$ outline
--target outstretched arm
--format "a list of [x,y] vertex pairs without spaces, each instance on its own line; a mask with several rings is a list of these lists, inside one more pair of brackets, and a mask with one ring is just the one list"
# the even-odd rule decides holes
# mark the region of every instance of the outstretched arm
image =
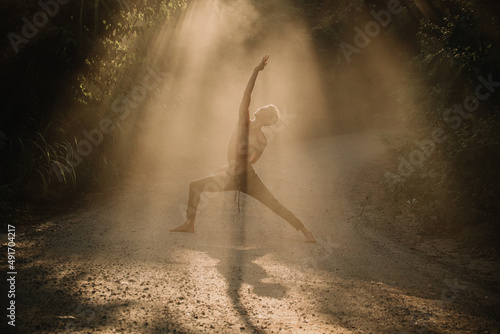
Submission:
[[260,63],[255,67],[251,76],[247,84],[240,106],[239,111],[239,119],[247,119],[249,116],[249,109],[251,98],[251,94],[253,90],[258,73],[264,69],[267,64],[267,60],[269,59],[269,55],[265,55]]

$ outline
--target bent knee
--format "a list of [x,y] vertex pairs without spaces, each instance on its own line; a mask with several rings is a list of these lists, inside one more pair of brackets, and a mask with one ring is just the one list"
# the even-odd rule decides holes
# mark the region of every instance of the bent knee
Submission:
[[203,192],[204,188],[203,184],[201,182],[197,181],[192,181],[191,183],[190,181],[189,188],[190,192],[191,192],[195,191],[199,193]]

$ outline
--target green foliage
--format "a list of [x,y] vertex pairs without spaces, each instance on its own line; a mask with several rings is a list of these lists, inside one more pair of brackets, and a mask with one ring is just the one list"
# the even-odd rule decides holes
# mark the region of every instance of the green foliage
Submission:
[[396,166],[418,149],[416,142],[431,139],[433,130],[442,129],[446,137],[445,142],[436,144],[435,149],[415,171],[408,176],[394,180],[388,180],[389,192],[393,198],[418,200],[414,208],[426,226],[436,228],[435,219],[440,221],[440,226],[446,230],[456,232],[464,227],[475,226],[479,229],[486,229],[490,235],[498,235],[500,228],[497,218],[500,214],[500,177],[497,169],[500,163],[500,106],[498,89],[487,99],[469,107],[476,109],[455,123],[446,118],[446,110],[456,106],[466,107],[464,100],[467,96],[473,96],[481,82],[478,78],[492,76],[494,81],[500,81],[499,63],[500,57],[500,48],[485,29],[480,19],[488,8],[476,6],[474,2],[452,1],[450,6],[442,8],[442,20],[438,22],[421,18],[418,36],[419,53],[415,60],[415,66],[424,74],[414,86],[406,88],[406,93],[414,98],[414,107],[409,109],[408,128],[394,138],[386,138],[386,144],[394,153]]
[[[154,3],[130,6],[128,11],[118,11],[111,21],[103,20],[102,24],[105,32],[102,36],[94,41],[94,47],[99,52],[94,52],[86,57],[84,70],[78,75],[74,90],[75,94],[74,98],[80,103],[80,108],[85,115],[86,121],[84,128],[94,128],[102,118],[114,119],[118,116],[110,110],[111,103],[129,91],[134,85],[137,76],[145,75],[141,72],[147,66],[154,68],[151,56],[148,52],[156,33],[166,21],[171,20],[187,4],[181,0],[162,1]],[[130,149],[130,131],[125,129],[120,124],[116,124],[117,130],[107,135],[106,140],[113,144],[113,150],[106,150],[106,144],[99,148],[99,153],[90,158],[86,158],[83,164],[77,168],[83,184],[91,184],[98,179],[98,173],[115,176],[119,175],[121,157],[128,154],[124,150]],[[136,130],[141,127],[136,126]]]
[[[44,133],[36,132],[35,139],[25,141],[18,137],[22,151],[23,160],[19,165],[19,180],[16,182],[22,187],[20,192],[26,198],[30,198],[33,200],[47,199],[51,191],[55,191],[54,184],[57,185],[56,178],[51,168],[55,162],[63,162],[66,166],[71,166],[67,160],[68,150],[71,144],[66,141],[50,144],[46,140]],[[76,184],[76,170],[71,167],[69,171],[63,174],[64,184]]]
[[110,103],[126,91],[133,82],[135,73],[151,61],[148,52],[150,43],[160,26],[177,15],[186,5],[185,0],[166,0],[129,2],[121,0],[85,1],[81,0],[70,4],[57,16],[17,55],[3,59],[1,66],[10,71],[11,82],[1,82],[7,97],[5,112],[0,118],[0,172],[0,212],[14,211],[16,203],[41,203],[48,199],[62,199],[76,189],[84,188],[96,183],[100,173],[117,176],[118,172],[119,157],[105,150],[107,143],[118,144],[123,133],[120,127],[99,146],[94,148],[97,152],[76,165],[70,162],[82,136],[82,130],[96,128],[102,118],[109,114]]
[[[105,31],[103,36],[95,41],[94,48],[100,52],[91,53],[85,60],[85,71],[78,76],[79,87],[75,90],[77,100],[84,104],[89,104],[102,102],[113,95],[113,89],[123,90],[124,86],[121,80],[124,74],[147,62],[151,39],[154,35],[150,32],[157,30],[162,23],[171,17],[173,11],[183,7],[184,1],[160,1],[154,6],[133,7],[126,11],[120,11],[113,18],[111,22],[105,20],[101,21]],[[125,85],[130,83],[125,80]]]

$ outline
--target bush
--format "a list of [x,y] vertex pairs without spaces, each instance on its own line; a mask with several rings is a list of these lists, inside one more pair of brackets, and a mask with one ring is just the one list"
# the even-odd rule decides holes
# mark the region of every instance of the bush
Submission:
[[[418,37],[420,53],[415,59],[415,66],[420,73],[425,73],[415,85],[405,88],[405,92],[413,97],[415,107],[409,110],[405,131],[400,134],[384,140],[396,157],[400,157],[398,163],[409,162],[417,150],[424,152],[423,163],[413,163],[413,172],[402,175],[389,174],[387,181],[389,194],[393,198],[416,199],[418,204],[414,206],[425,226],[435,228],[435,217],[440,221],[439,230],[449,232],[457,232],[464,229],[482,231],[474,234],[483,236],[490,235],[493,241],[500,229],[498,218],[500,214],[500,176],[497,169],[500,164],[500,113],[499,87],[486,99],[468,99],[476,94],[478,87],[483,95],[488,91],[484,84],[485,79],[500,82],[500,72],[497,66],[500,59],[500,49],[490,34],[485,31],[479,22],[480,16],[490,9],[462,1],[452,1],[453,6],[442,9],[442,20],[434,23],[426,19],[421,20]],[[431,154],[427,154],[416,143],[431,139],[436,128],[442,130],[443,143],[435,143]]]
[[[129,88],[139,71],[147,66],[154,67],[147,51],[149,45],[160,25],[174,18],[186,4],[183,0],[161,0],[137,3],[132,6],[121,0],[95,2],[73,2],[62,9],[18,54],[4,53],[1,65],[7,74],[2,83],[5,95],[5,112],[1,115],[0,142],[1,170],[0,189],[0,212],[12,211],[16,204],[29,203],[41,203],[49,199],[62,199],[77,190],[86,188],[95,183],[101,173],[112,175],[118,175],[119,156],[106,149],[108,144],[119,145],[121,139],[120,129],[105,138],[102,144],[94,148],[96,152],[74,167],[69,161],[75,157],[75,149],[83,139],[81,131],[94,129],[104,117],[110,117],[110,103]],[[14,17],[39,10],[34,3],[22,2],[10,9]]]

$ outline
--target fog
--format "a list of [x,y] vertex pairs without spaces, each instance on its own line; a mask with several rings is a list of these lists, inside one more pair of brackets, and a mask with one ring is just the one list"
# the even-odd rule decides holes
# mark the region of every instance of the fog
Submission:
[[[352,61],[347,62],[340,51],[336,58],[332,58],[333,67],[326,68],[324,59],[320,61],[314,49],[310,26],[297,15],[293,20],[283,19],[270,20],[268,14],[259,12],[247,0],[227,1],[191,1],[178,20],[166,22],[148,48],[152,65],[142,76],[154,75],[161,84],[150,93],[151,98],[141,106],[139,116],[128,120],[122,129],[135,133],[125,140],[127,148],[125,157],[127,173],[124,194],[136,194],[138,190],[152,185],[160,187],[141,195],[136,208],[121,208],[120,216],[127,217],[129,209],[151,212],[151,219],[159,230],[182,223],[187,199],[189,182],[209,175],[227,163],[227,143],[238,117],[238,108],[247,82],[254,68],[266,53],[270,55],[269,63],[257,78],[250,108],[251,115],[261,106],[273,103],[281,110],[281,119],[277,124],[264,130],[269,143],[262,157],[255,165],[256,170],[277,198],[293,209],[301,205],[286,197],[288,182],[303,183],[312,188],[324,187],[340,177],[339,171],[348,168],[341,159],[327,169],[318,170],[314,161],[320,154],[328,154],[328,149],[314,147],[314,139],[397,124],[411,106],[411,97],[398,97],[398,90],[410,77],[403,47],[384,35],[372,37],[369,46],[352,55]],[[223,194],[210,194],[200,205],[209,205],[218,221],[225,220],[234,212],[228,209],[233,196],[231,192]],[[324,207],[335,205],[326,197],[317,204]],[[277,12],[287,7],[286,0],[275,4]],[[353,34],[349,32],[343,39],[352,44]],[[164,216],[176,212],[175,217],[167,222]],[[368,13],[355,24],[370,20]],[[172,191],[184,185],[185,192]],[[354,156],[359,148],[351,148]],[[352,26],[346,31],[354,31]]]

